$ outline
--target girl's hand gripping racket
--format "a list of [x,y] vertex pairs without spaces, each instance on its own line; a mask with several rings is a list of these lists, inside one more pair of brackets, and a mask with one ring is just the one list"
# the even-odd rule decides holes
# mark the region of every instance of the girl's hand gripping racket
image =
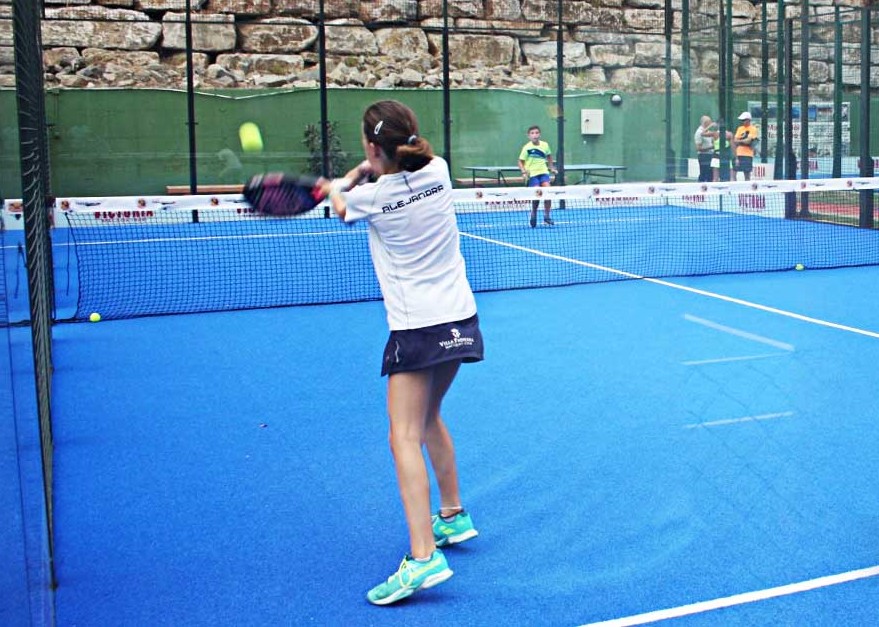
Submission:
[[313,176],[293,176],[282,173],[268,173],[252,177],[243,190],[243,195],[245,199],[258,214],[269,216],[294,216],[307,212],[316,206],[327,196],[318,185],[321,179]]

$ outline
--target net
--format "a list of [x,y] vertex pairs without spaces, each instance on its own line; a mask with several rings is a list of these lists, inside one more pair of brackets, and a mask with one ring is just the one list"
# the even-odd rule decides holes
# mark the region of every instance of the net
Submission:
[[[879,179],[852,179],[691,184],[630,184],[544,188],[500,188],[454,190],[463,252],[473,290],[484,291],[540,287],[626,279],[785,270],[802,264],[810,269],[879,264],[879,234],[872,226],[875,218],[861,209],[865,195],[875,195]],[[56,204],[54,241],[59,282],[67,286],[68,317],[82,321],[95,311],[105,319],[164,314],[360,301],[382,298],[369,258],[366,224],[347,225],[325,217],[322,207],[296,218],[256,217],[239,195],[59,199]],[[544,206],[550,202],[554,225],[543,224]],[[529,226],[530,213],[537,204],[537,228]]]

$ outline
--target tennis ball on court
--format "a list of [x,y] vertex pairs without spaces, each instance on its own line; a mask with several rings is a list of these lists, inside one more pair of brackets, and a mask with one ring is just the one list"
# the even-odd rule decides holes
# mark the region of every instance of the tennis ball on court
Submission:
[[255,123],[247,122],[241,125],[239,129],[239,137],[243,152],[260,152],[263,148],[263,142],[259,128]]
[[803,264],[799,263],[798,262],[795,266],[795,269],[799,271],[801,271],[805,269],[805,267]]
[[96,312],[94,312],[90,314],[89,319],[91,322],[97,322],[101,321],[102,318],[100,314]]

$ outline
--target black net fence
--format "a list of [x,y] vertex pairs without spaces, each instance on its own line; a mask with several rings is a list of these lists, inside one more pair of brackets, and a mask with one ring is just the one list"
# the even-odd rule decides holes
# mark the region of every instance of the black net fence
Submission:
[[[42,467],[42,481],[47,530],[48,572],[49,585],[54,586],[52,492],[52,456],[53,448],[51,410],[52,348],[52,325],[54,314],[53,260],[50,233],[53,201],[51,197],[47,131],[43,83],[43,73],[40,25],[40,5],[26,0],[16,0],[13,4],[13,19],[17,117],[19,133],[17,152],[20,156],[21,174],[21,210],[23,214],[23,238],[9,247],[16,251],[23,244],[27,269],[27,284],[36,402],[36,418],[38,422]],[[3,254],[8,256],[6,245]]]
[[[759,174],[782,178],[773,161],[785,103],[783,77],[785,19],[799,20],[801,4],[782,7],[774,2],[741,3],[686,0],[606,6],[584,1],[475,2],[471,0],[276,2],[244,0],[144,0],[129,8],[93,2],[46,4],[42,23],[47,118],[54,190],[63,195],[124,195],[240,184],[254,173],[274,169],[336,174],[360,158],[359,117],[366,104],[390,96],[413,106],[421,116],[422,133],[450,163],[458,186],[520,184],[516,164],[530,126],[539,126],[562,172],[556,183],[618,181],[695,180],[699,173],[694,133],[704,114],[732,133],[742,112],[752,111],[763,133],[756,158]],[[862,9],[808,8],[812,23],[810,93],[815,103],[833,102],[834,26],[841,23],[843,102],[854,122],[856,93],[861,83],[856,69]],[[0,4],[0,86],[12,86],[11,20]],[[265,144],[260,152],[242,150],[237,131],[243,122],[257,123]],[[18,140],[14,122],[0,117],[0,160]],[[15,166],[0,173],[0,186],[12,197],[20,196]],[[9,108],[14,101],[0,88],[0,108]],[[839,154],[858,149],[843,136]],[[614,166],[610,169],[567,168],[587,165]],[[869,40],[877,36],[873,17]]]

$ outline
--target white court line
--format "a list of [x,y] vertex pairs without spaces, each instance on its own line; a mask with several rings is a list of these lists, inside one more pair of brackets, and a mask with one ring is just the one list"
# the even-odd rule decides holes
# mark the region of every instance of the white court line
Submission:
[[863,579],[879,575],[879,565],[867,568],[846,572],[782,586],[740,594],[668,609],[583,625],[580,627],[628,627],[707,612],[720,609],[808,591]]
[[541,251],[469,233],[462,232],[460,235],[494,244],[549,258],[596,269],[628,278],[642,280],[647,282],[704,296],[787,317],[809,323],[879,339],[879,333],[810,317],[744,300],[659,279],[650,278],[628,272]]
[[722,426],[734,424],[775,419],[794,415],[795,413],[791,411],[773,413],[729,419],[724,419],[700,423],[696,423],[684,425],[683,428],[688,429],[692,429],[717,426]]
[[755,360],[771,358],[776,357],[787,356],[788,353],[769,353],[765,354],[751,355],[733,357],[697,360],[692,360],[681,362],[682,365],[689,366],[694,366],[709,365],[733,362]]

